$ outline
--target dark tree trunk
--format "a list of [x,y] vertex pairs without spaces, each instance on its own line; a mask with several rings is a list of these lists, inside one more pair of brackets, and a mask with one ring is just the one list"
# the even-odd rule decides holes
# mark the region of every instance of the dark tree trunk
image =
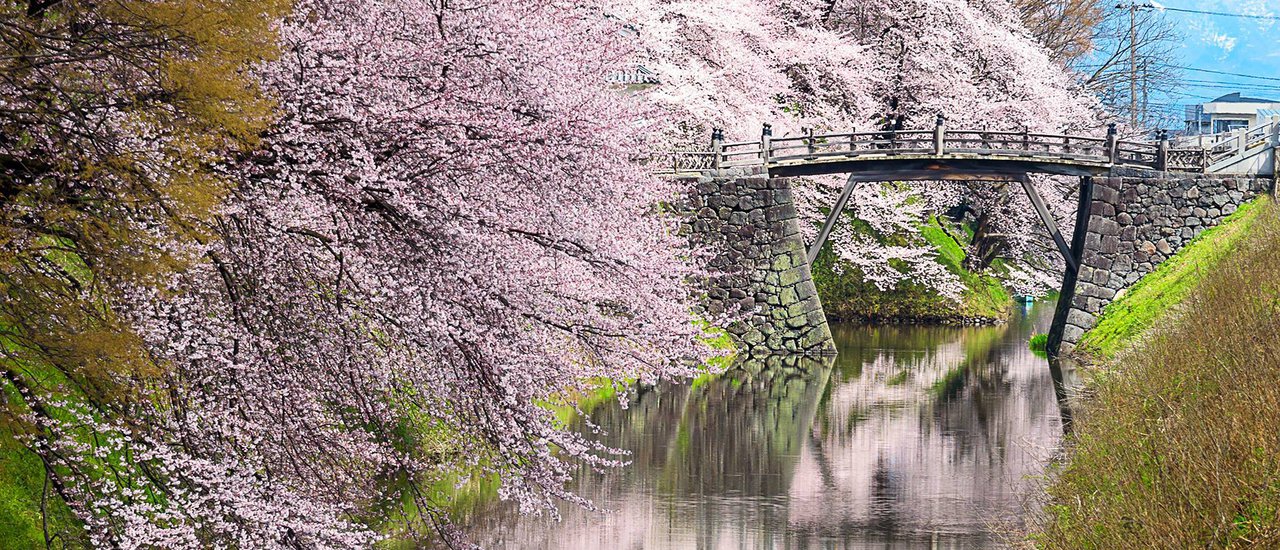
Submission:
[[[980,272],[989,268],[994,260],[1004,255],[1009,248],[1006,236],[995,223],[1000,212],[993,212],[990,208],[978,209],[969,206],[975,217],[974,236],[968,250],[965,261],[965,268],[972,272]],[[999,209],[1008,204],[1008,185],[1001,183],[988,190],[975,190],[980,192],[984,191],[996,194],[996,199],[988,204],[1001,205]]]

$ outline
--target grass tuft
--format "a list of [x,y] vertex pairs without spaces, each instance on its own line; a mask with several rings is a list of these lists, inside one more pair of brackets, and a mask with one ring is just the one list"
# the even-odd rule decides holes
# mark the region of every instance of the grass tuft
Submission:
[[1028,343],[1029,349],[1038,356],[1043,357],[1047,357],[1047,347],[1048,335],[1044,333],[1037,333],[1031,337]]

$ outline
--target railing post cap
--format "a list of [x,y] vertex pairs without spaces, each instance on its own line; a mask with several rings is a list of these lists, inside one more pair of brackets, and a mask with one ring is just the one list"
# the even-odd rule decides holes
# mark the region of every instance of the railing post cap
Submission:
[[936,117],[936,125],[938,126],[942,126],[945,124],[946,118],[942,113],[938,113]]
[[771,136],[772,134],[772,125],[769,123],[763,123],[762,128],[762,135]]

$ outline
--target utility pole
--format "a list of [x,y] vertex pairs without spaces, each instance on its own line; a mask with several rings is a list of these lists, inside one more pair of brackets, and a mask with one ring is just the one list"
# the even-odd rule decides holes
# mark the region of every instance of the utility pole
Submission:
[[1149,115],[1150,112],[1148,100],[1148,86],[1149,82],[1148,75],[1148,66],[1149,60],[1144,59],[1142,63],[1142,82],[1141,95],[1142,99],[1141,103],[1142,123],[1143,127],[1149,127],[1151,123]]
[[1131,129],[1137,127],[1137,104],[1136,81],[1137,72],[1136,65],[1136,13],[1137,7],[1134,2],[1130,2],[1128,6],[1130,22],[1130,46],[1129,50],[1130,64],[1130,125]]
[[[1130,28],[1129,60],[1130,70],[1129,80],[1130,102],[1130,128],[1138,128],[1138,92],[1137,88],[1138,72],[1136,50],[1137,35],[1136,30],[1136,12],[1141,9],[1151,9],[1156,7],[1150,3],[1138,4],[1132,0],[1127,4],[1117,4],[1116,9],[1125,9],[1129,10]],[[1146,102],[1144,97],[1144,122],[1146,118],[1145,116]],[[1146,69],[1144,60],[1144,78]],[[1144,80],[1144,96],[1146,84]]]

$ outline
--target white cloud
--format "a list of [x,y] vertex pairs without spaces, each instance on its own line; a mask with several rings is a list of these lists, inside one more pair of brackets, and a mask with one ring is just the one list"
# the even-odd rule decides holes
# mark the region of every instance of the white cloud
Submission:
[[1229,53],[1236,47],[1237,39],[1233,36],[1219,33],[1215,33],[1208,37],[1208,41],[1213,45],[1223,50],[1224,53]]

